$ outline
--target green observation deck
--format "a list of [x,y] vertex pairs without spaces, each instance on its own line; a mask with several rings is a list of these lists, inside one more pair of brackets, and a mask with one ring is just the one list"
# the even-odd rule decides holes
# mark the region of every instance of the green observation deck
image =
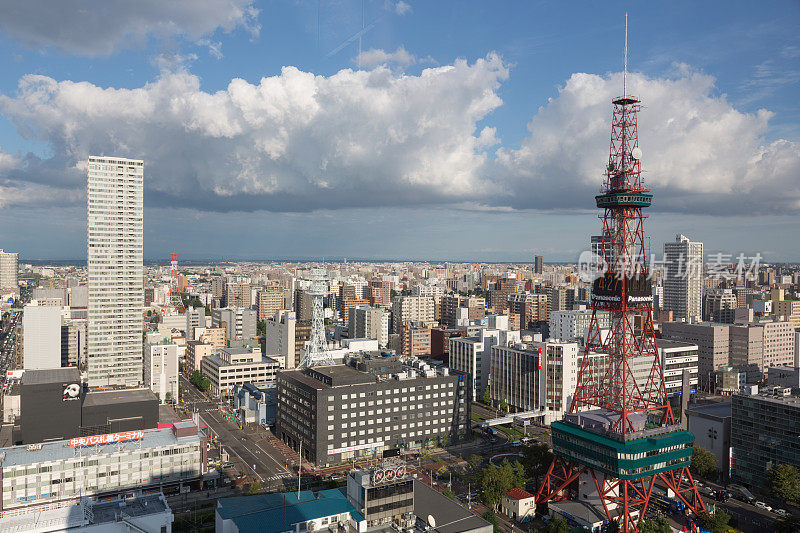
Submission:
[[596,204],[598,208],[621,207],[649,207],[652,202],[652,194],[640,192],[618,192],[616,193],[610,192],[608,193],[596,196]]
[[551,423],[553,448],[556,455],[623,480],[636,480],[656,474],[671,471],[690,465],[693,451],[694,435],[682,429],[672,430],[668,428],[659,428],[664,432],[654,434],[654,430],[643,431],[638,439],[636,433],[627,435],[625,440],[598,433],[596,430],[586,429],[566,421]]

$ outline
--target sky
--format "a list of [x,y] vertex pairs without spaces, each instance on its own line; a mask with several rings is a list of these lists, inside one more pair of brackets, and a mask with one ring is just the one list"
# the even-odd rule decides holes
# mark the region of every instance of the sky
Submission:
[[761,255],[767,262],[800,261],[800,2],[751,2],[642,2],[343,0],[316,1],[196,0],[30,0],[0,4],[0,193],[0,248],[20,252],[22,259],[83,259],[86,254],[86,160],[90,154],[144,159],[144,254],[147,259],[166,258],[172,250],[190,259],[414,259],[529,262],[536,253],[551,261],[574,261],[601,227],[594,201],[608,156],[612,97],[621,95],[625,14],[629,14],[628,92],[642,99],[639,128],[645,182],[655,196],[646,225],[653,254],[680,233],[704,243],[706,253]]

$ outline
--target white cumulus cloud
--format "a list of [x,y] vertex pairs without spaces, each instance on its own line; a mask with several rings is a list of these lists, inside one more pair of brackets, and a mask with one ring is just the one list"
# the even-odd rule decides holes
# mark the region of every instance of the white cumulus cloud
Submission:
[[215,93],[203,92],[198,78],[184,70],[164,71],[158,80],[136,89],[102,88],[86,82],[58,81],[45,76],[29,75],[20,79],[17,96],[0,96],[0,112],[13,123],[24,137],[48,142],[55,155],[50,160],[30,156],[12,172],[3,173],[18,182],[46,183],[81,190],[86,176],[80,166],[89,154],[116,154],[145,159],[146,199],[156,205],[188,205],[203,209],[297,211],[326,208],[460,201],[486,193],[482,172],[487,160],[485,146],[494,143],[492,129],[477,131],[476,124],[502,103],[496,91],[509,72],[500,58],[494,54],[471,63],[461,59],[450,66],[426,69],[417,76],[399,75],[382,66],[368,71],[343,70],[327,78],[288,67],[256,84],[234,78],[225,89]]
[[255,35],[259,33],[258,10],[253,6],[254,0],[79,0],[27,0],[0,3],[0,32],[33,49],[52,48],[69,53],[90,56],[106,56],[120,49],[145,43],[149,37],[161,38],[184,37],[195,41],[219,29],[227,32],[241,27]]
[[400,66],[407,66],[416,62],[416,58],[401,45],[393,52],[387,52],[382,49],[372,49],[361,52],[357,59],[358,64],[365,68],[374,67],[379,65],[392,64],[396,64]]

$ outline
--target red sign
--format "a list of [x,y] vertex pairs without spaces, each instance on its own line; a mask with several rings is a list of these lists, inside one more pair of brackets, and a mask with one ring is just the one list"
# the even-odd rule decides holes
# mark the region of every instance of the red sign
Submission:
[[144,431],[139,430],[137,431],[131,431],[109,434],[97,435],[70,439],[69,444],[72,447],[90,446],[95,445],[112,443],[143,439],[144,437]]

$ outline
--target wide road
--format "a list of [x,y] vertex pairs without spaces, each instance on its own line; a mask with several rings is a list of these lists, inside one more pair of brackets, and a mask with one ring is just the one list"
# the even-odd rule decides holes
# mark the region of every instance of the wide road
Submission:
[[181,375],[180,380],[185,392],[185,402],[181,405],[199,414],[202,425],[207,425],[221,444],[222,448],[227,451],[238,470],[246,474],[252,480],[258,480],[264,488],[278,489],[289,484],[294,475],[286,465],[283,455],[268,443],[269,433],[262,428],[240,429],[236,423],[224,419],[224,415],[220,410],[218,403],[208,398],[191,384],[185,377]]

